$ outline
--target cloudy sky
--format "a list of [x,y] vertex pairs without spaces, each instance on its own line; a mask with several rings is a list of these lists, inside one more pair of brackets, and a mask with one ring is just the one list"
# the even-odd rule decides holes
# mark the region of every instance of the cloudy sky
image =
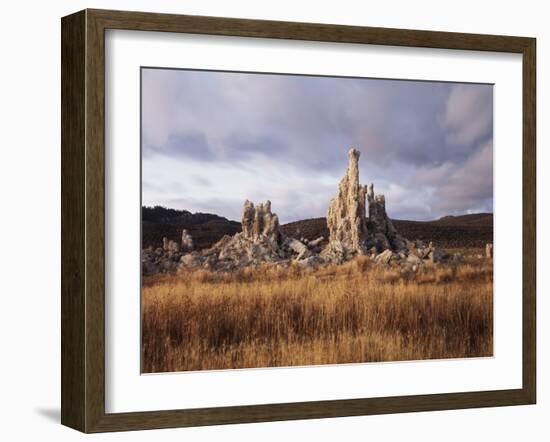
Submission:
[[308,218],[324,216],[347,165],[347,151],[352,146],[360,150],[360,177],[363,184],[374,182],[375,193],[385,193],[387,210],[391,218],[420,220],[435,219],[445,215],[493,211],[493,87],[489,85],[367,79],[153,69],[142,69],[142,190],[143,204],[214,213],[236,220],[240,219],[244,199],[260,202],[270,199],[282,223]]

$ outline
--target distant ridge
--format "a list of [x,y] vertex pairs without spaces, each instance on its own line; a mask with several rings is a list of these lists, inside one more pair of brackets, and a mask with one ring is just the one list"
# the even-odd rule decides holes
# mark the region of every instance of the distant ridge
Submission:
[[215,214],[205,213],[192,213],[188,211],[167,208],[160,206],[142,207],[142,247],[145,248],[151,246],[155,248],[161,246],[163,237],[179,242],[181,241],[181,234],[183,229],[187,229],[192,236],[196,249],[203,249],[209,247],[222,238],[225,234],[232,235],[240,231],[241,227],[240,223]]
[[209,222],[220,222],[224,223],[229,222],[234,222],[215,214],[198,212],[194,213],[184,210],[173,209],[156,205],[158,206],[150,207],[146,206],[142,207],[142,221],[145,222],[171,224],[203,224]]
[[[182,229],[187,229],[192,236],[197,249],[208,248],[225,235],[233,235],[241,230],[240,223],[215,214],[205,213],[192,213],[188,211],[165,208],[160,206],[142,208],[143,223],[142,228],[142,247],[159,247],[162,243],[163,236],[175,241],[180,241]],[[445,216],[437,220],[429,221],[391,220],[395,227],[405,238],[432,241],[438,246],[447,248],[484,247],[486,243],[493,241],[493,213],[479,213],[453,216]],[[302,237],[310,239],[315,239],[321,236],[328,239],[328,233],[325,217],[297,221],[282,225],[281,229],[284,234],[298,238]]]
[[455,216],[451,215],[446,216],[442,217],[438,220],[432,221],[434,223],[449,225],[476,225],[480,226],[493,225],[493,213],[477,213],[475,214],[468,214]]

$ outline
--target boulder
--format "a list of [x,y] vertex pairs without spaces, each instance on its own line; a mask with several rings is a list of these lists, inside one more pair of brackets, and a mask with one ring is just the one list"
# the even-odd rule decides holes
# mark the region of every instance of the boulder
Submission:
[[195,252],[191,253],[190,253],[183,255],[180,259],[180,263],[186,266],[192,267],[200,265],[200,261],[199,254]]
[[166,272],[170,272],[176,269],[176,264],[173,260],[166,258],[161,260],[159,264],[160,266],[160,270]]
[[303,259],[297,260],[297,262],[300,266],[309,267],[315,267],[324,263],[324,261],[317,255],[313,255]]
[[303,243],[302,242],[295,239],[289,239],[287,243],[289,248],[294,252],[298,254],[298,255],[295,260],[301,260],[299,259],[310,257],[311,253],[307,246]]
[[394,255],[392,251],[388,249],[382,252],[375,257],[375,262],[379,264],[389,264]]
[[152,261],[146,260],[147,261],[142,261],[142,273],[146,275],[155,274],[159,272],[160,270],[159,266]]
[[414,254],[411,254],[407,256],[406,261],[408,264],[415,265],[419,265],[423,263],[422,259],[418,256]]
[[434,247],[430,252],[429,254],[429,258],[432,263],[440,263],[445,261],[449,259],[451,257],[450,256],[447,251],[443,249]]
[[309,241],[307,245],[308,245],[309,248],[314,248],[320,245],[324,239],[324,237],[322,236],[314,240]]

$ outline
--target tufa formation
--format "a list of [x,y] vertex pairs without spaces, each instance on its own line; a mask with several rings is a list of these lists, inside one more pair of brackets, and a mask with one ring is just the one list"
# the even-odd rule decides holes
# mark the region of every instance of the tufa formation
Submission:
[[256,208],[251,201],[245,200],[241,222],[243,236],[247,239],[253,241],[259,241],[265,238],[266,239],[273,242],[279,242],[281,238],[281,234],[279,228],[279,221],[277,215],[271,212],[271,203],[269,200],[264,204],[259,204]]
[[181,242],[181,247],[182,251],[187,252],[189,252],[193,250],[193,240],[191,236],[186,229],[183,229],[182,233]]
[[[364,255],[368,253],[380,253],[386,250],[399,252],[408,249],[405,239],[398,234],[386,212],[384,195],[374,195],[374,185],[362,186],[359,181],[359,163],[360,152],[353,148],[348,151],[348,166],[345,174],[339,184],[337,196],[331,200],[327,215],[327,225],[329,232],[329,243],[323,254],[326,260],[334,262],[341,262],[357,255]],[[366,201],[368,205],[368,218],[366,214]]]
[[[293,262],[309,267],[333,263],[342,263],[356,256],[367,255],[377,264],[399,263],[404,269],[413,270],[426,263],[461,262],[464,258],[456,254],[452,256],[430,243],[427,247],[420,241],[408,241],[397,232],[387,214],[384,195],[375,195],[373,184],[365,186],[359,183],[359,151],[353,148],[348,151],[348,166],[344,176],[339,183],[337,195],[330,201],[327,214],[328,244],[323,237],[311,240],[286,237],[281,233],[278,216],[272,212],[270,201],[255,205],[247,199],[244,203],[241,221],[242,231],[232,236],[225,236],[210,248],[199,251],[193,250],[193,239],[186,229],[182,231],[181,244],[164,238],[162,247],[155,249],[150,248],[142,250],[142,270],[145,275],[187,268],[201,268],[219,271],[228,271],[262,263],[283,266],[289,265]],[[492,255],[492,248],[487,247],[487,256]]]
[[345,174],[339,184],[337,196],[331,200],[327,214],[327,225],[329,232],[329,244],[338,244],[337,248],[342,249],[347,255],[360,254],[364,254],[367,237],[367,221],[365,211],[365,202],[366,188],[359,183],[359,173],[358,162],[360,154],[356,149],[350,149],[348,153],[349,164]]

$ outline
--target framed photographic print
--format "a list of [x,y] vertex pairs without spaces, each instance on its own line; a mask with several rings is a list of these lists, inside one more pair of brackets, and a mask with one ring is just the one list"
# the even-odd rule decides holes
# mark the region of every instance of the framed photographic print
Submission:
[[97,432],[530,404],[536,399],[535,283],[536,275],[535,40],[531,38],[98,10],[87,10],[62,18],[62,423],[84,432]]

